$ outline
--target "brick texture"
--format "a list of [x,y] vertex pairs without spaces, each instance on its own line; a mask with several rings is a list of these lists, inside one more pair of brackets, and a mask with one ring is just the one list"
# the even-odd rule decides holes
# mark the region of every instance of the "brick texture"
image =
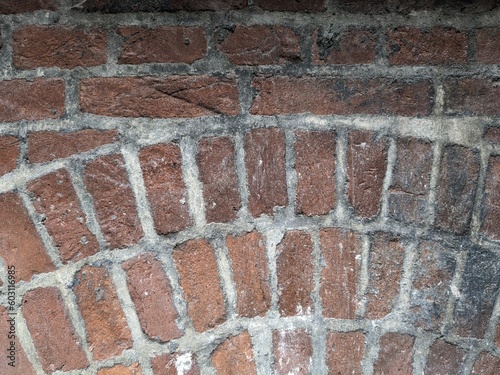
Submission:
[[485,184],[483,208],[483,218],[480,232],[495,240],[500,240],[500,231],[498,227],[498,223],[500,219],[500,195],[499,191],[500,185],[500,156],[492,156],[489,161]]
[[88,12],[116,13],[129,12],[151,12],[174,11],[190,11],[213,10],[224,10],[241,9],[247,6],[247,0],[174,0],[166,2],[155,0],[144,0],[139,2],[135,0],[89,0],[81,5],[81,9]]
[[8,173],[17,168],[17,163],[19,155],[19,139],[14,136],[0,136],[0,176]]
[[362,369],[361,364],[364,356],[365,348],[365,337],[363,333],[359,331],[354,332],[337,332],[327,333],[326,342],[326,363],[329,370],[328,374],[337,375],[347,374],[356,375],[362,375]]
[[495,375],[500,367],[500,358],[492,355],[486,352],[482,352],[479,356],[474,365],[472,372],[473,375]]
[[479,0],[475,1],[463,0],[458,0],[451,2],[441,2],[437,0],[429,0],[416,2],[412,0],[349,0],[339,3],[340,8],[345,11],[354,13],[383,14],[389,13],[406,15],[415,11],[429,11],[438,9],[445,13],[457,11],[467,14],[483,13],[498,7],[497,3],[493,0]]
[[256,375],[257,373],[253,355],[252,345],[250,335],[246,331],[237,336],[231,337],[227,339],[217,347],[212,356],[212,363],[218,374],[222,375],[241,374]]
[[306,375],[310,374],[310,365],[312,358],[312,345],[311,338],[308,332],[304,330],[297,330],[293,331],[273,331],[274,363],[274,369],[277,374],[295,374]]
[[484,135],[484,140],[488,141],[486,142],[496,143],[500,143],[500,127],[488,127],[485,132]]
[[380,340],[380,349],[378,354],[378,358],[374,365],[373,373],[375,374],[382,375],[413,374],[413,347],[414,339],[412,336],[395,333],[385,333]]
[[270,1],[262,0],[256,0],[254,3],[263,9],[273,11],[293,11],[314,12],[321,11],[325,10],[326,5],[324,0],[303,0],[299,1],[277,0]]
[[140,366],[136,363],[130,366],[116,365],[110,368],[105,368],[98,371],[97,375],[142,375],[142,372]]
[[199,375],[200,371],[191,353],[178,353],[172,354],[166,353],[156,357],[151,360],[151,363],[154,375]]
[[439,339],[434,342],[435,343],[431,346],[424,372],[426,375],[441,374],[459,374],[463,368],[466,352],[454,345],[448,343]]
[[477,30],[477,37],[476,58],[479,63],[488,64],[500,64],[500,28],[486,28]]
[[483,78],[451,78],[445,80],[444,87],[445,97],[444,106],[446,114],[463,115],[496,115],[500,114],[500,107],[499,103],[500,99],[500,86],[493,79]]
[[12,14],[34,12],[40,10],[47,10],[54,11],[58,9],[58,4],[57,0],[26,0],[22,1],[16,0],[2,0],[0,3],[0,14]]

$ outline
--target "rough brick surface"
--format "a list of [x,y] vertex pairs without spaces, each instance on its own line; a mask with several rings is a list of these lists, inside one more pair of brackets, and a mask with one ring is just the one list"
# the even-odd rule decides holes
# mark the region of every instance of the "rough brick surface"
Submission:
[[227,339],[217,347],[212,356],[212,363],[218,374],[223,375],[240,374],[257,375],[253,354],[251,338],[249,334],[246,331],[238,335]]
[[130,366],[116,365],[110,368],[105,368],[98,371],[97,375],[142,375],[142,372],[140,366],[136,363]]
[[328,374],[337,375],[347,374],[354,375],[362,375],[362,369],[361,364],[364,356],[365,346],[365,337],[363,333],[359,331],[355,332],[337,332],[327,333],[326,342],[326,363],[329,370]]
[[433,343],[430,349],[424,373],[427,375],[442,374],[459,374],[463,368],[464,360],[466,355],[465,351],[456,346],[439,339]]
[[273,11],[293,11],[314,12],[321,11],[325,10],[326,3],[325,0],[303,0],[299,1],[279,0],[268,1],[266,0],[256,0],[254,3],[263,9]]
[[490,127],[488,128],[487,128],[484,134],[484,140],[488,141],[486,142],[496,143],[500,143],[500,127]]
[[315,33],[315,42],[313,46],[313,63],[318,64],[367,64],[375,62],[376,54],[376,37],[374,31],[365,29],[351,29],[342,31],[324,30],[320,30]]
[[277,374],[287,374],[310,375],[310,365],[312,358],[312,344],[310,335],[307,331],[299,329],[294,331],[274,331],[273,334],[274,360],[274,369]]
[[75,333],[72,322],[71,322],[60,292],[56,287],[49,288],[40,288],[29,291],[25,294],[22,303],[22,311],[39,357],[44,370],[50,373],[58,370],[62,371],[66,371],[85,368],[88,364],[87,360],[79,339]]
[[500,220],[500,156],[491,156],[489,162],[485,185],[484,196],[481,232],[485,234],[489,237],[495,240],[500,240],[500,230],[498,224]]
[[497,374],[500,368],[500,358],[492,355],[486,352],[482,352],[479,356],[474,365],[472,372],[473,375],[493,375]]
[[0,14],[12,14],[34,12],[40,10],[49,10],[53,11],[58,9],[58,4],[57,0],[25,0],[21,1],[17,0],[2,0],[0,3]]
[[151,360],[152,367],[154,375],[199,375],[200,371],[191,353],[180,353],[172,354],[166,353],[162,355],[156,357]]
[[455,79],[451,78],[446,80],[444,85],[445,99],[444,106],[446,114],[461,115],[496,115],[500,114],[500,85],[492,79],[484,78],[471,78]]
[[494,344],[498,347],[500,347],[500,322],[497,323],[496,331],[494,339]]
[[[182,11],[213,10],[224,10],[241,9],[247,6],[247,0],[173,0],[168,2],[155,0],[144,0],[140,1],[134,0],[89,0],[81,5],[81,8],[86,11],[91,12],[99,11],[105,13],[140,12]],[[80,3],[80,0],[72,0],[77,3]]]
[[17,168],[17,164],[19,153],[19,139],[14,136],[0,136],[0,176],[10,172]]
[[385,333],[380,340],[380,349],[378,354],[378,358],[374,365],[373,373],[379,375],[404,375],[413,373],[413,347],[414,339],[412,336],[395,333]]
[[406,15],[414,11],[437,10],[441,10],[446,13],[449,12],[460,11],[467,14],[482,13],[497,8],[498,4],[493,0],[478,0],[474,1],[466,0],[457,0],[449,2],[448,1],[430,0],[417,1],[411,0],[347,0],[339,3],[340,9],[354,13],[382,14],[393,13]]
[[486,28],[477,30],[477,37],[476,58],[479,63],[488,64],[500,64],[500,28]]

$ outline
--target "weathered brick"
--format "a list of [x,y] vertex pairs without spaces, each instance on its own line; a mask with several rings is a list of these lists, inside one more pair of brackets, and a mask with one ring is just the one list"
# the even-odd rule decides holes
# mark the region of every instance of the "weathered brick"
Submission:
[[179,26],[155,28],[151,29],[131,26],[118,29],[118,34],[124,37],[124,41],[118,61],[121,64],[165,63],[191,63],[205,56],[207,51],[207,45],[204,28],[199,27],[185,27]]
[[310,234],[302,231],[291,231],[286,233],[281,243],[277,245],[276,249],[277,257],[277,265],[278,291],[279,296],[278,305],[281,316],[303,315],[307,315],[311,314],[312,306],[312,301],[311,294],[314,288],[313,275],[314,269],[312,251],[312,242]]
[[436,198],[436,225],[438,228],[459,234],[465,234],[468,232],[470,223],[479,173],[479,158],[477,153],[467,148],[455,145],[444,147],[440,168],[440,174]]
[[496,27],[497,28],[485,28],[477,30],[477,37],[476,58],[479,63],[488,64],[500,64],[500,28]]
[[498,347],[500,347],[500,322],[497,323],[496,331],[494,339],[494,344]]
[[37,120],[49,118],[57,118],[64,114],[65,98],[65,82],[61,79],[43,79],[39,78],[32,81],[17,79],[6,81],[0,81],[0,121],[11,122],[21,120]]
[[178,146],[174,144],[159,144],[144,148],[140,151],[139,155],[147,197],[149,201],[152,212],[156,230],[159,234],[166,234],[179,231],[191,224],[187,202],[187,192],[182,177],[182,161],[181,152]]
[[315,12],[324,11],[326,8],[325,0],[303,0],[299,1],[279,0],[268,1],[266,0],[257,0],[253,2],[260,7],[265,10],[276,11],[280,11]]
[[63,263],[73,262],[87,257],[95,253],[100,249],[96,238],[94,234],[90,232],[86,225],[86,219],[85,215],[80,207],[76,193],[72,184],[68,173],[64,168],[56,171],[37,179],[29,184],[28,188],[33,195],[33,204],[37,212],[45,218],[43,222],[48,232],[52,236],[55,245],[59,251]]
[[365,337],[363,333],[359,331],[355,332],[337,332],[327,333],[326,342],[326,361],[329,371],[328,373],[334,375],[348,374],[355,375],[362,375],[362,369],[361,364],[363,359],[365,348]]
[[313,62],[317,64],[365,64],[374,63],[376,58],[376,48],[377,42],[374,30],[360,29],[351,29],[339,31],[326,29],[317,31],[314,35],[313,54]]
[[75,284],[74,289],[80,314],[83,318],[87,331],[89,347],[93,355],[93,359],[98,361],[107,359],[121,354],[124,350],[132,347],[132,340],[129,328],[108,270],[102,267],[85,266],[75,275]]
[[205,211],[207,222],[228,222],[236,219],[238,211],[241,207],[238,179],[235,167],[235,150],[232,140],[228,137],[204,138],[198,144],[197,162],[200,179],[203,184],[203,194],[205,205]]
[[433,88],[430,80],[391,80],[382,78],[368,79],[350,79],[315,77],[307,76],[299,78],[280,76],[269,77],[259,76],[253,80],[252,87],[258,91],[250,111],[252,114],[265,115],[276,115],[300,113],[311,113],[317,115],[385,114],[389,115],[414,116],[424,116],[430,114],[433,101]]
[[381,375],[392,374],[396,375],[413,374],[413,347],[414,339],[412,336],[395,333],[385,333],[380,340],[380,349],[378,354],[378,358],[374,365],[373,373]]
[[245,163],[247,171],[247,178],[249,193],[249,209],[252,215],[256,217],[262,214],[272,215],[274,206],[285,206],[288,202],[286,182],[285,159],[285,137],[283,131],[276,129],[256,129],[247,133],[245,140]]
[[269,276],[264,237],[259,233],[255,231],[239,236],[228,236],[226,239],[226,244],[232,265],[234,282],[236,287],[237,295],[236,312],[241,316],[249,317],[262,316],[269,310],[271,301],[269,282]]
[[460,374],[463,367],[466,352],[458,347],[448,343],[438,338],[431,347],[424,372],[426,375],[445,374]]
[[355,215],[364,218],[371,218],[379,213],[384,178],[387,167],[387,160],[388,142],[383,138],[377,140],[376,133],[368,131],[353,131],[349,133],[347,156],[347,165],[348,181],[347,190],[349,203],[353,207]]
[[10,172],[17,168],[17,162],[19,155],[19,139],[14,136],[0,136],[0,176]]
[[296,160],[295,167],[297,175],[297,184],[296,213],[303,214],[309,216],[326,214],[335,208],[335,201],[336,197],[335,190],[335,149],[336,145],[335,134],[331,132],[317,131],[308,132],[304,131],[300,131],[296,133],[297,139],[295,144]]
[[65,158],[75,154],[89,151],[104,145],[113,143],[118,141],[118,132],[114,130],[98,130],[86,129],[80,131],[65,133],[67,132],[42,131],[29,133],[28,138],[28,157],[30,163],[41,163],[60,158]]
[[142,373],[141,369],[138,363],[135,363],[129,366],[117,365],[116,365],[110,368],[104,368],[99,370],[97,374],[98,375],[141,375]]
[[2,257],[6,267],[10,266],[14,266],[16,270],[16,282],[22,280],[29,281],[33,275],[41,273],[53,271],[55,267],[46,252],[43,244],[21,201],[20,197],[14,193],[5,193],[0,196],[0,256]]
[[492,79],[484,78],[451,78],[444,81],[444,89],[445,97],[444,106],[446,114],[467,115],[496,115],[500,114],[500,85]]
[[165,78],[149,77],[132,77],[88,78],[80,81],[80,103],[82,111],[99,115],[119,117],[147,117],[160,118],[183,117],[193,117],[222,114],[229,115],[239,115],[239,103],[238,92],[235,80],[231,78],[221,78],[206,76],[170,76]]
[[134,245],[140,240],[143,235],[142,228],[136,210],[136,203],[126,172],[122,155],[115,154],[101,157],[87,164],[85,171],[84,180],[89,191],[93,198],[98,220],[105,238],[111,248],[121,248]]
[[28,291],[23,297],[22,306],[22,311],[32,339],[44,371],[51,373],[58,370],[63,371],[68,371],[78,369],[83,369],[89,365],[79,339],[76,334],[60,292],[57,288],[53,287],[48,288],[40,288]]
[[439,9],[444,12],[448,12],[459,11],[466,14],[473,13],[480,13],[488,11],[498,7],[498,5],[495,0],[477,0],[473,1],[467,0],[443,1],[437,0],[420,0],[422,1],[406,0],[346,0],[339,3],[339,7],[343,10],[353,13],[383,14],[392,13],[408,15],[410,12],[427,10],[430,11]]
[[25,0],[21,1],[17,0],[2,0],[0,3],[0,14],[12,14],[34,12],[40,10],[47,10],[54,11],[58,9],[58,4],[57,0]]
[[[170,1],[148,0],[136,1],[138,0],[89,0],[81,5],[81,9],[90,12],[98,11],[104,13],[140,12],[186,11],[217,10],[226,10],[241,9],[247,6],[247,0],[174,0]],[[81,0],[73,0],[74,2],[81,3]]]
[[151,363],[154,375],[199,375],[200,373],[199,367],[197,366],[196,362],[191,353],[187,352],[188,353],[178,353],[172,354],[166,353],[162,355],[156,357],[151,360]]
[[13,65],[18,69],[33,69],[39,67],[57,67],[65,69],[72,69],[78,66],[87,67],[101,65],[106,63],[107,55],[107,43],[106,32],[101,30],[86,30],[74,28],[56,26],[36,25],[29,25],[20,28],[14,33],[12,46],[13,54]]
[[149,337],[157,340],[168,341],[179,337],[184,333],[176,326],[176,320],[179,316],[173,304],[172,288],[160,262],[151,254],[142,254],[124,263],[122,266],[127,275],[127,285],[144,333]]
[[246,331],[238,335],[227,339],[217,347],[212,356],[212,363],[218,374],[222,375],[241,374],[250,375],[257,374],[254,359],[250,335]]
[[213,247],[205,240],[201,239],[199,240],[191,240],[182,244],[177,246],[174,250],[173,255],[180,277],[180,283],[183,290],[185,298],[187,302],[188,312],[196,331],[201,332],[213,328],[223,322],[226,317],[226,313],[214,251]]
[[500,368],[500,358],[492,355],[486,352],[482,352],[479,356],[474,365],[472,372],[473,375],[496,375]]
[[278,374],[295,374],[306,375],[310,374],[310,365],[312,361],[312,345],[311,338],[308,332],[301,329],[293,331],[274,331],[273,334],[274,358],[274,371]]
[[500,127],[490,127],[486,129],[483,139],[484,138],[487,142],[496,143],[500,143]]
[[275,65],[282,64],[288,61],[292,62],[301,60],[301,43],[300,38],[291,28],[280,26],[268,26],[264,25],[250,26],[237,25],[231,28],[224,28],[219,31],[216,36],[218,50],[225,54],[231,63],[241,65]]
[[500,219],[500,156],[491,156],[489,162],[485,185],[484,194],[482,223],[480,232],[495,240],[500,240],[500,230],[498,226]]

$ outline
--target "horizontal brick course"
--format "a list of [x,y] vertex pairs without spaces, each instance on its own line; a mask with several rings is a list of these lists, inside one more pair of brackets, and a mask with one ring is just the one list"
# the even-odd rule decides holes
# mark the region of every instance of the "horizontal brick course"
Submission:
[[219,10],[243,9],[247,4],[247,0],[173,0],[168,2],[164,2],[156,0],[143,0],[139,2],[135,0],[109,0],[105,1],[99,0],[89,0],[81,5],[81,9],[88,12],[116,13],[131,12],[151,12],[174,11],[193,11],[210,10],[212,11]]

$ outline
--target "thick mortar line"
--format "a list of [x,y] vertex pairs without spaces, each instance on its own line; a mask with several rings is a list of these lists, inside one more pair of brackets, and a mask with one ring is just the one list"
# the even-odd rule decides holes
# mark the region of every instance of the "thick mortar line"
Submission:
[[390,138],[388,147],[387,152],[387,165],[385,174],[383,182],[382,195],[380,205],[380,210],[379,217],[381,221],[387,220],[388,212],[389,189],[391,185],[392,180],[392,176],[396,161],[397,151],[396,142],[394,138]]
[[80,112],[80,106],[79,85],[79,81],[70,75],[65,77],[65,86],[66,84],[65,92],[65,114],[70,117]]
[[366,294],[369,283],[369,269],[370,247],[370,237],[367,235],[362,235],[358,234],[361,238],[361,246],[360,261],[357,292],[358,302],[356,312],[356,316],[364,317],[366,310],[367,301]]
[[21,312],[19,308],[16,318],[16,331],[20,346],[22,346],[29,361],[32,365],[37,375],[45,375],[33,341],[22,312]]
[[285,130],[285,162],[286,180],[288,205],[287,207],[288,213],[291,217],[295,217],[296,207],[297,178],[297,173],[295,169],[296,158],[295,149],[295,136],[294,132],[290,130]]
[[371,328],[365,332],[366,342],[364,357],[362,361],[362,375],[373,375],[373,368],[378,356],[380,348],[380,342],[381,330],[377,323],[372,323]]
[[413,284],[412,280],[415,263],[417,256],[417,243],[413,242],[408,242],[404,240],[401,242],[404,249],[404,257],[402,273],[399,287],[399,291],[395,306],[395,310],[398,315],[403,315],[410,310],[411,293]]
[[430,347],[434,341],[436,337],[434,334],[425,332],[421,334],[416,335],[414,344],[413,361],[413,369],[415,374],[424,374],[427,361],[430,349]]
[[10,21],[4,19],[0,27],[0,34],[2,37],[2,53],[3,57],[0,61],[1,75],[0,79],[7,79],[13,74],[12,59],[13,53],[12,55],[13,32],[13,25],[12,21],[8,22]]
[[440,164],[443,152],[443,146],[441,142],[435,142],[433,145],[433,155],[431,171],[429,193],[428,197],[427,210],[428,214],[425,223],[430,227],[432,226],[435,220],[436,216],[436,210],[437,192],[439,180],[440,168]]
[[267,375],[271,373],[272,361],[272,331],[265,321],[261,322],[252,321],[248,327],[248,331],[251,337],[257,373],[259,375]]
[[225,243],[224,238],[217,238],[210,242],[214,248],[220,283],[224,297],[228,319],[235,319],[237,314],[236,310],[237,296],[236,287],[234,281],[232,269],[232,264]]
[[338,224],[345,225],[350,215],[347,200],[347,149],[348,145],[347,138],[347,130],[343,129],[338,129],[336,132],[336,152],[335,156],[336,164],[335,178],[336,202],[335,217]]
[[274,317],[279,316],[278,305],[279,296],[278,291],[277,264],[277,259],[278,255],[276,251],[276,246],[280,243],[284,236],[284,230],[276,229],[272,229],[263,233],[266,243],[266,252],[268,261],[269,271],[269,282],[271,293],[271,303],[268,315]]
[[245,162],[244,135],[239,133],[234,137],[235,155],[235,164],[241,198],[241,208],[238,216],[247,221],[251,221],[251,217],[248,208],[249,196],[249,192],[247,182],[247,176]]
[[482,147],[479,153],[479,160],[480,164],[479,169],[479,176],[477,185],[475,193],[475,198],[470,227],[470,238],[472,242],[478,242],[480,234],[481,224],[481,217],[482,205],[485,196],[484,191],[486,180],[490,155],[489,149]]
[[318,317],[322,316],[322,303],[320,294],[321,286],[321,278],[322,270],[324,266],[324,261],[321,250],[320,243],[320,238],[318,230],[314,230],[309,233],[311,233],[311,238],[313,246],[313,259],[314,265],[313,278],[314,288],[311,294],[311,296],[313,303],[314,315]]

